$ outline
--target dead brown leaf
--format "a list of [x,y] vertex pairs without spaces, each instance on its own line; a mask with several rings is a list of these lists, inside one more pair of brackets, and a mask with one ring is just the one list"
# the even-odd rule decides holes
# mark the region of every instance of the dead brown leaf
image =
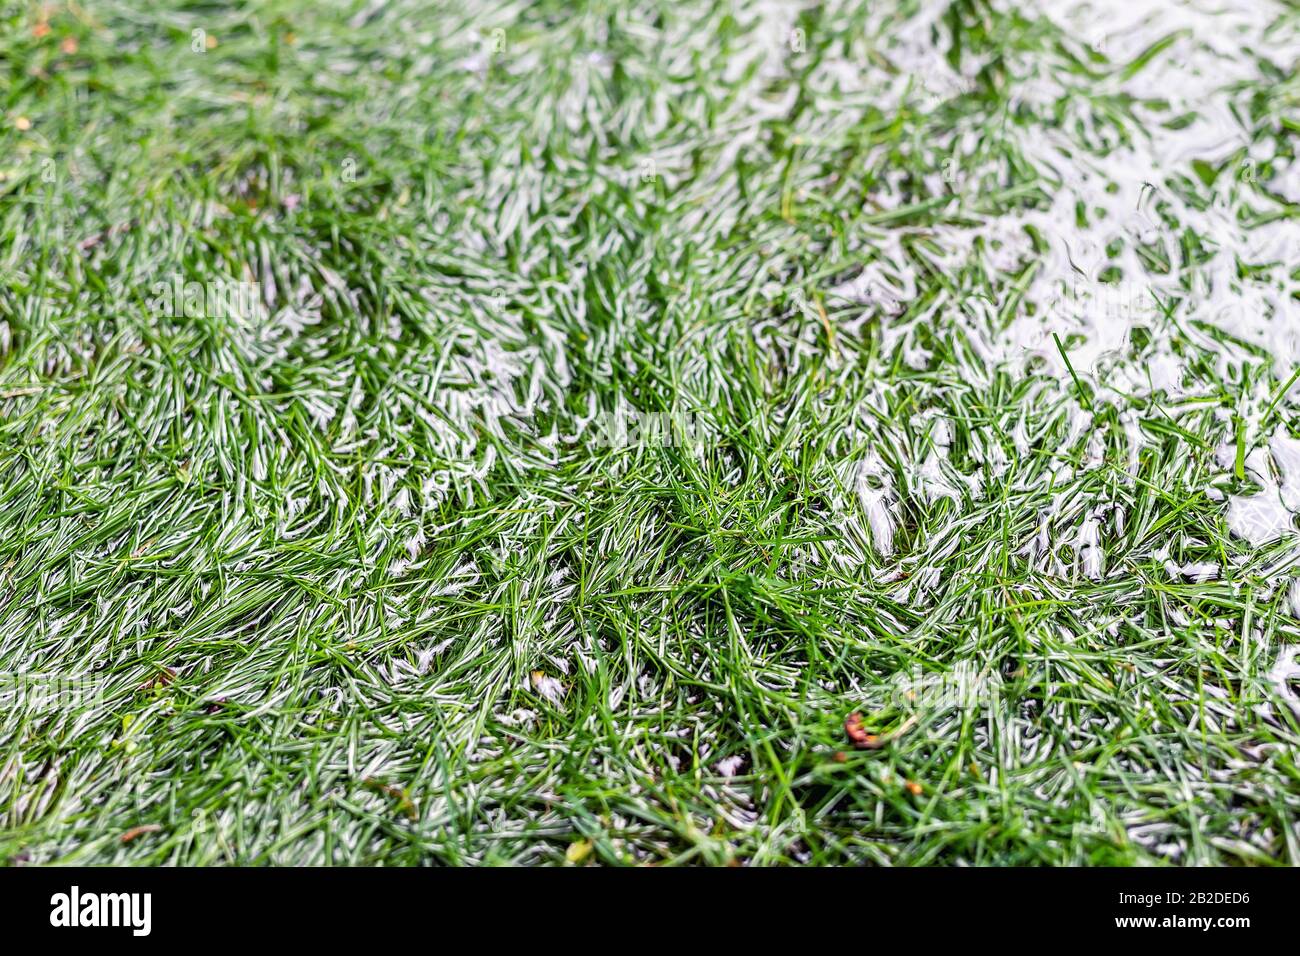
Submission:
[[164,688],[174,681],[176,674],[175,669],[168,667],[163,667],[158,674],[150,678],[141,686],[141,690],[151,690]]
[[368,777],[363,780],[363,786],[372,791],[382,794],[397,802],[397,809],[413,822],[418,820],[418,811],[414,802],[404,788],[382,782],[372,777]]

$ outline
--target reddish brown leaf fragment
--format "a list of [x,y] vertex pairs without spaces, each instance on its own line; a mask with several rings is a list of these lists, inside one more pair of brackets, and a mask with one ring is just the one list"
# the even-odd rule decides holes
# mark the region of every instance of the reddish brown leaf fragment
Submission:
[[163,828],[158,824],[147,824],[130,828],[121,835],[120,840],[123,844],[128,843],[140,836],[145,834],[157,832]]
[[878,749],[884,745],[884,741],[878,736],[867,732],[863,727],[860,713],[854,712],[847,719],[845,723],[845,732],[849,738],[858,749]]

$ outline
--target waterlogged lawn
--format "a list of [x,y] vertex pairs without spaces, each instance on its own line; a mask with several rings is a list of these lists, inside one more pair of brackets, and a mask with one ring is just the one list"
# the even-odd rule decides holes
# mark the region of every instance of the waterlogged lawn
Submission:
[[1271,0],[704,2],[251,2],[234,8],[112,0],[7,7],[0,28],[0,861],[40,863],[665,864],[1295,864],[1300,862],[1300,539],[1300,328],[1299,11]]

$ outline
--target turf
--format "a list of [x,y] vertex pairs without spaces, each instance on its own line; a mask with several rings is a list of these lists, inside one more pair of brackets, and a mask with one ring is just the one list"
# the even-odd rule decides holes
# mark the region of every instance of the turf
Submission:
[[[1259,0],[1175,16],[1150,4],[632,2],[155,3],[4,4],[0,60],[0,862],[226,864],[1294,864],[1300,862],[1295,511],[1300,509],[1296,192],[1298,9]],[[1137,28],[1098,33],[1140,13]]]

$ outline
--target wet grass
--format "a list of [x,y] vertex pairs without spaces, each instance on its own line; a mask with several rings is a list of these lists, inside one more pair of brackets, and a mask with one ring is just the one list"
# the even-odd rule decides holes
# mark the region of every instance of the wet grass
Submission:
[[[1214,301],[1256,306],[1251,289],[1282,290],[1270,331],[1294,337],[1295,258],[1252,259],[1245,238],[1294,224],[1298,206],[1270,184],[1291,161],[1300,120],[1295,64],[1246,43],[1224,55],[1258,75],[1227,86],[1242,153],[1152,170],[1154,237],[1105,222],[1083,168],[1140,161],[1142,142],[1205,106],[1129,89],[1207,39],[1159,29],[1138,56],[1097,50],[1064,21],[981,1],[791,6],[797,17],[719,2],[544,3],[324,4],[10,6],[1,21],[0,262],[0,824],[0,861],[101,863],[539,863],[1248,864],[1300,862],[1300,729],[1293,681],[1295,533],[1233,532],[1229,509],[1280,478],[1268,442],[1297,423],[1290,354],[1196,300],[1198,276],[1235,259]],[[1043,276],[1098,237],[1085,277],[1094,296],[1119,265],[1157,301],[1106,350],[1043,302]],[[158,301],[173,276],[201,285],[195,307]],[[1077,219],[1049,233],[1032,222],[1078,195]],[[251,282],[259,302],[239,313],[212,293]],[[1294,7],[1259,16],[1274,37],[1295,29]],[[1209,235],[1203,216],[1226,203],[1228,232]],[[855,712],[872,746],[855,746],[844,725]],[[1156,385],[1152,369],[1176,363],[1177,385]]]

